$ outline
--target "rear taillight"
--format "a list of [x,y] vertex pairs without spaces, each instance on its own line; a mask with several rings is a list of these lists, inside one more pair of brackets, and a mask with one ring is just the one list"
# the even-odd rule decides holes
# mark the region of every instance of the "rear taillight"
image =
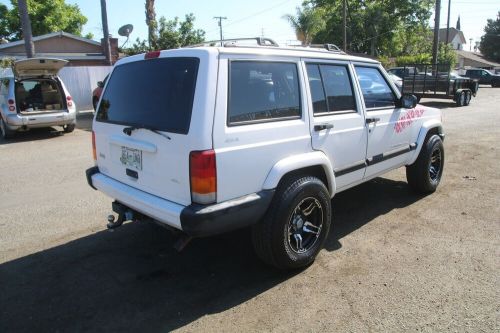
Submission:
[[153,51],[146,53],[144,57],[144,59],[147,59],[158,58],[160,54],[160,51]]
[[216,195],[217,189],[216,185],[217,181],[216,176],[216,158],[215,151],[211,150],[207,150],[205,151],[194,151],[190,153],[190,171],[191,193],[192,202],[200,204],[216,203]]
[[16,111],[16,107],[15,102],[13,99],[8,99],[9,110],[10,112],[14,112]]
[[67,105],[68,107],[72,107],[73,106],[72,97],[68,95],[66,98],[67,100]]
[[96,132],[92,131],[92,149],[93,157],[94,161],[97,161],[96,147],[95,138],[95,133]]

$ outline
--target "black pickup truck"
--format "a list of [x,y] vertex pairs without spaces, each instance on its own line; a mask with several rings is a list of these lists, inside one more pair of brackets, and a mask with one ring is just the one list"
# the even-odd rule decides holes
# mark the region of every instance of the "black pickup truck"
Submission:
[[480,85],[481,84],[489,84],[493,87],[500,87],[500,75],[496,74],[493,73],[485,69],[475,68],[470,69],[466,70],[466,74],[463,76],[478,80]]

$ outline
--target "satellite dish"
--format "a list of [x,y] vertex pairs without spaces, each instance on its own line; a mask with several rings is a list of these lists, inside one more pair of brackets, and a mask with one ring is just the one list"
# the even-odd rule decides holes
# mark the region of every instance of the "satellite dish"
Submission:
[[121,36],[126,37],[128,38],[130,34],[133,30],[133,25],[131,24],[127,24],[119,28],[118,33]]
[[133,29],[133,25],[131,24],[127,24],[119,28],[118,33],[120,36],[127,37],[126,41],[125,41],[121,47],[123,48],[123,46],[127,43],[129,39],[129,35],[132,33]]

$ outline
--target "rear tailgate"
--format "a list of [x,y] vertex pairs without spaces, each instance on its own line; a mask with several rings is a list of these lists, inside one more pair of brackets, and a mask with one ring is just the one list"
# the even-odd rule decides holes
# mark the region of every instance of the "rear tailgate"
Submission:
[[203,49],[181,49],[161,52],[159,57],[147,59],[142,55],[127,58],[117,63],[106,85],[93,125],[95,135],[97,156],[97,165],[101,173],[132,187],[185,206],[191,203],[189,168],[189,155],[191,151],[211,149],[213,116],[215,105],[215,93],[218,57],[216,51]]

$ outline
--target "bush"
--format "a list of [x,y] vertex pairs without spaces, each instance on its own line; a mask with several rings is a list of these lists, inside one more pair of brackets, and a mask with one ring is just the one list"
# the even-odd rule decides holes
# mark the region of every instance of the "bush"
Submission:
[[397,66],[402,67],[402,66],[418,64],[427,64],[431,62],[433,57],[429,54],[425,53],[422,54],[414,55],[403,56],[397,57],[395,61]]

